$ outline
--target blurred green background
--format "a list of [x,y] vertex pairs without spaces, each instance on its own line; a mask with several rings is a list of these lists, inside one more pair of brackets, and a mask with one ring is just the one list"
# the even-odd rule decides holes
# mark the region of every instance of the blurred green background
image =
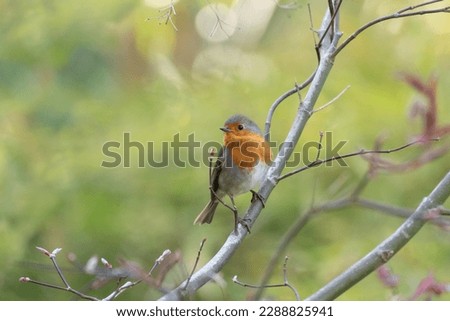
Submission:
[[[167,1],[101,0],[97,1],[3,0],[0,4],[0,116],[0,300],[74,300],[72,294],[18,282],[18,277],[26,275],[39,280],[55,283],[59,281],[47,258],[36,251],[35,246],[64,249],[57,257],[63,267],[73,269],[64,257],[73,251],[83,265],[93,255],[106,258],[116,267],[119,259],[131,260],[147,270],[165,249],[181,252],[182,260],[168,275],[163,287],[170,289],[184,279],[193,266],[201,239],[207,238],[199,263],[203,264],[216,252],[232,229],[232,215],[223,208],[219,208],[212,226],[193,226],[192,222],[208,200],[208,170],[206,165],[177,167],[169,153],[169,166],[139,168],[137,148],[131,149],[131,167],[104,168],[101,162],[113,160],[102,153],[103,144],[110,141],[123,142],[124,132],[140,143],[155,142],[154,159],[162,159],[162,142],[172,142],[177,132],[183,141],[193,132],[198,142],[221,141],[222,135],[218,129],[230,115],[237,112],[247,114],[262,126],[271,102],[298,82],[302,82],[313,71],[316,61],[306,1],[298,1],[296,8],[290,9],[288,0],[277,6],[275,1],[224,1],[212,9],[206,5],[219,1],[182,1],[175,3],[176,15],[168,15]],[[363,147],[370,148],[380,134],[386,135],[385,147],[400,146],[421,130],[420,120],[408,120],[408,107],[419,96],[396,76],[398,72],[414,73],[425,79],[433,73],[438,77],[439,124],[450,123],[448,104],[450,100],[450,20],[448,15],[440,14],[385,22],[365,32],[339,55],[317,106],[324,105],[350,84],[350,89],[331,106],[312,117],[301,139],[301,144],[318,139],[319,131],[332,131],[333,141],[348,140],[342,152],[351,152]],[[300,214],[312,205],[347,194],[365,173],[368,164],[359,157],[348,161],[349,167],[336,166],[313,169],[284,181],[274,190],[252,232],[222,272],[223,283],[205,285],[193,299],[203,300],[244,300],[250,292],[230,281],[235,274],[245,283],[258,283],[268,262],[283,234]],[[365,254],[399,226],[403,220],[364,209],[350,208],[319,215],[308,224],[287,250],[289,280],[305,298]],[[449,282],[450,234],[429,224],[388,264],[400,278],[399,294],[406,298],[413,293],[422,278],[431,273],[441,282]],[[375,177],[363,195],[379,202],[410,208],[415,208],[449,169],[450,155],[445,156],[414,171]],[[411,1],[345,1],[342,9],[341,22],[344,38],[367,21],[409,5]],[[339,298],[347,300],[390,300],[389,292],[373,274]],[[298,106],[296,95],[280,105],[273,122],[272,139],[279,142],[283,140]],[[120,296],[121,300],[157,299],[161,294],[144,283]],[[413,147],[387,157],[390,161],[401,162],[419,156],[421,147]],[[75,288],[83,290],[93,277],[67,271],[66,276]],[[295,298],[287,288],[266,290],[265,298],[290,300]],[[313,1],[311,5],[314,26],[319,27],[326,1]],[[89,294],[102,297],[113,290],[115,281]],[[243,211],[248,207],[250,195],[237,197],[237,205]],[[282,282],[281,261],[270,282]],[[197,149],[195,155],[200,160],[201,150]],[[448,293],[438,299],[450,299]],[[236,11],[226,11],[231,4]]]

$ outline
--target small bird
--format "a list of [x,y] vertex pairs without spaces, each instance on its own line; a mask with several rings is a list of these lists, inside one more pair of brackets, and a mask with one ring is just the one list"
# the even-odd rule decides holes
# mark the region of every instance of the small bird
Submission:
[[[257,198],[265,205],[264,199],[254,190],[261,184],[265,177],[268,169],[271,163],[271,153],[269,144],[264,138],[258,126],[251,120],[243,115],[237,114],[230,117],[220,129],[224,132],[224,145],[220,150],[210,178],[210,201],[196,218],[194,224],[211,223],[216,209],[220,202],[232,210],[234,214],[235,224],[235,232],[240,221],[238,216],[236,207],[234,203],[234,196],[251,191],[253,195],[252,202]],[[221,199],[227,194],[232,202],[232,207],[225,204]]]

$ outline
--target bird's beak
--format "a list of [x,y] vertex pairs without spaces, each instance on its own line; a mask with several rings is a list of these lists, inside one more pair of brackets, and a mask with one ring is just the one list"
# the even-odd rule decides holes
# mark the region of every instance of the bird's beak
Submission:
[[230,132],[231,130],[229,128],[225,127],[220,127],[220,131],[221,130],[226,133]]

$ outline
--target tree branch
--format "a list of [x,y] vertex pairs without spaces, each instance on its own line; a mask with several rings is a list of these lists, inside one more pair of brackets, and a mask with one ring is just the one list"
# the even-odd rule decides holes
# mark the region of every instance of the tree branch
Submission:
[[[336,0],[328,2],[332,3],[332,7],[327,9],[318,33],[321,41],[317,50],[320,58],[316,69],[308,79],[301,84],[290,90],[278,98],[270,107],[266,121],[264,134],[268,141],[270,137],[270,129],[273,116],[277,107],[287,98],[309,85],[309,87],[304,99],[300,101],[298,109],[282,148],[274,160],[258,193],[267,200],[273,190],[279,181],[305,169],[300,169],[282,176],[281,174],[297,143],[309,119],[313,115],[314,107],[331,70],[336,56],[339,52],[359,34],[371,26],[383,21],[390,19],[416,15],[450,11],[446,8],[410,12],[410,11],[434,2],[425,3],[414,7],[404,9],[392,15],[379,18],[361,27],[342,44],[338,48],[338,43],[342,35],[339,29],[339,11],[337,6],[341,1]],[[212,279],[219,273],[242,243],[248,232],[247,228],[239,225],[235,232],[230,234],[223,245],[211,260],[191,276],[188,283],[186,279],[176,288],[159,299],[161,300],[179,300],[194,293],[201,287]],[[248,209],[244,219],[247,223],[248,228],[252,227],[263,208],[261,202],[253,202]],[[401,148],[387,151],[362,151],[344,156],[349,157],[359,154],[392,152],[407,147],[409,143]],[[307,168],[319,165],[324,162],[333,161],[334,159],[309,164]],[[389,251],[379,256],[386,260],[386,256]],[[304,223],[306,223],[308,217],[306,217]],[[346,199],[345,203],[351,201]]]
[[[263,285],[268,282],[279,261],[289,245],[312,218],[317,214],[340,210],[353,206],[369,209],[396,217],[407,218],[414,212],[414,209],[408,209],[359,197],[364,189],[370,181],[370,168],[353,190],[348,196],[334,200],[328,201],[318,205],[314,205],[309,208],[292,223],[287,231],[282,237],[275,251],[266,267],[262,278],[260,282],[261,285],[251,298],[259,301],[265,289]],[[427,220],[436,225],[445,228],[450,225],[450,221],[445,217],[447,210],[441,207],[439,210],[439,215],[430,215]]]
[[309,208],[304,214],[298,217],[281,239],[264,272],[264,274],[260,283],[261,285],[255,293],[252,298],[252,300],[259,300],[261,297],[265,289],[264,285],[268,282],[271,276],[281,257],[285,251],[287,247],[314,215],[320,212],[331,210],[337,210],[344,207],[348,206],[353,202],[348,198],[344,198],[346,199],[341,199],[327,202],[321,206],[313,207]]
[[233,282],[241,286],[245,287],[261,289],[271,288],[282,287],[287,287],[293,292],[295,296],[297,301],[301,300],[300,296],[296,288],[291,285],[288,280],[287,275],[287,264],[288,258],[286,255],[285,258],[283,266],[283,276],[284,282],[279,284],[274,284],[254,285],[250,284],[239,281],[237,275],[233,277]]
[[310,77],[301,84],[300,85],[296,84],[296,86],[280,96],[275,101],[271,106],[268,113],[265,124],[265,128],[264,132],[265,138],[266,141],[270,141],[270,131],[272,119],[275,112],[278,106],[285,100],[292,95],[307,87],[311,82],[315,76],[316,70],[309,76]]
[[341,44],[339,46],[333,54],[333,57],[337,56],[340,52],[343,49],[360,34],[369,28],[377,24],[388,20],[413,16],[440,13],[450,13],[450,6],[445,7],[436,9],[424,10],[420,11],[408,12],[416,9],[420,7],[427,6],[438,2],[442,2],[444,0],[433,0],[414,6],[410,6],[400,10],[398,12],[375,19],[367,23],[359,28],[352,34]]
[[[321,60],[313,77],[304,101],[300,105],[293,123],[288,134],[284,144],[285,148],[279,152],[268,172],[267,177],[258,192],[266,201],[276,185],[278,177],[284,168],[287,161],[291,155],[312,113],[315,104],[330,72],[333,66],[333,62],[332,55],[341,36],[337,23],[338,19],[334,19],[334,28],[330,29],[335,31],[333,35],[330,31],[329,36],[325,37],[321,48]],[[186,281],[170,292],[159,299],[162,300],[178,300],[193,293],[213,278],[223,267],[227,263],[238,248],[248,233],[247,229],[240,224],[237,229],[236,233],[231,233],[221,248],[211,260],[205,264],[202,268],[192,275],[189,283],[186,288]],[[250,229],[258,217],[262,209],[262,202],[253,202],[246,213],[248,214],[244,217]],[[322,34],[330,23],[331,17],[327,8],[319,33]]]
[[321,289],[305,300],[334,300],[344,292],[363,279],[377,268],[392,258],[422,227],[427,221],[426,216],[429,211],[440,207],[450,195],[450,171],[445,176],[430,194],[427,198],[426,196],[415,211],[393,234],[375,248],[363,258],[357,262]]
[[[320,166],[320,165],[338,160],[356,156],[360,155],[375,154],[387,154],[395,152],[400,151],[409,147],[416,144],[422,143],[422,141],[414,141],[396,148],[384,150],[369,150],[361,149],[360,151],[347,154],[341,156],[337,156],[333,157],[323,160],[317,159],[309,164],[297,169],[287,173],[279,177],[278,180],[279,181],[306,170],[310,168]],[[433,141],[437,141],[437,139],[432,139]]]

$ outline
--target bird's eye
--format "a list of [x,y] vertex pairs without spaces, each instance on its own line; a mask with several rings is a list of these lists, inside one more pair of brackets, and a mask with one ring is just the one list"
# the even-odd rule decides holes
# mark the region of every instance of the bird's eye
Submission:
[[239,124],[237,128],[239,129],[237,130],[243,130],[244,129],[244,125],[240,124]]

